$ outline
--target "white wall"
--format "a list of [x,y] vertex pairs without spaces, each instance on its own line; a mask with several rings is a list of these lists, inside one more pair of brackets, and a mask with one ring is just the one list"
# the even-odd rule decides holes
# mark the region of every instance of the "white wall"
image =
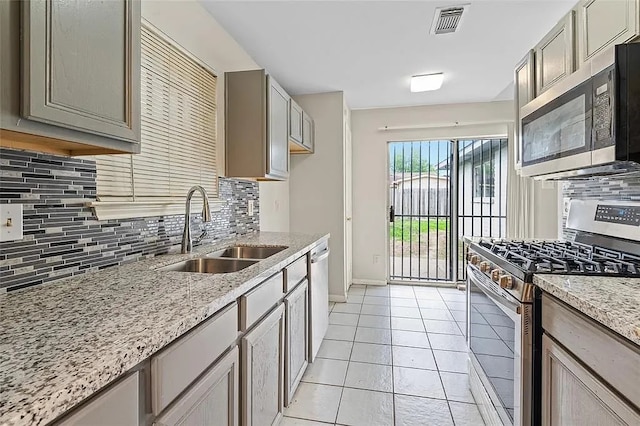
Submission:
[[[368,282],[377,283],[387,280],[387,258],[388,254],[387,235],[388,222],[387,211],[387,142],[391,141],[504,136],[508,134],[507,123],[513,120],[513,104],[509,101],[501,102],[362,110],[352,110],[353,153],[353,253],[354,282]],[[386,126],[391,130],[378,130]]]
[[[218,165],[221,175],[224,175],[224,72],[254,69],[261,68],[250,56],[198,2],[193,0],[142,0],[142,16],[152,24],[210,67],[214,69],[218,77],[217,96],[218,114]],[[277,231],[289,231],[289,188],[287,182],[260,182],[260,221],[262,230]]]
[[343,151],[344,147],[343,122],[343,92],[334,92],[311,95],[297,96],[295,98],[302,108],[313,117],[315,124],[315,151],[313,155],[291,155],[290,195],[291,231],[306,233],[330,233],[329,284],[329,291],[331,300],[343,300],[345,295],[344,204],[344,174]]

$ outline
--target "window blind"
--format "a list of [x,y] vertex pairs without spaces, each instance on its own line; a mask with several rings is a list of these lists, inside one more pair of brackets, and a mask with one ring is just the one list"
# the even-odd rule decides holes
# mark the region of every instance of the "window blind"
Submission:
[[183,203],[189,187],[197,184],[202,185],[212,199],[218,197],[216,146],[216,76],[150,28],[142,26],[141,41],[141,153],[134,155],[104,155],[95,157],[97,165],[97,192],[99,201],[114,201]]

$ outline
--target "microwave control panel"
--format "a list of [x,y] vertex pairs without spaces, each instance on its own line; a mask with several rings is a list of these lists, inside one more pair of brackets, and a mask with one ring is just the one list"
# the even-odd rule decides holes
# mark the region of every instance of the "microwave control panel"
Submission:
[[596,209],[595,220],[597,222],[606,222],[639,227],[640,225],[640,207],[636,206],[612,205],[598,205]]

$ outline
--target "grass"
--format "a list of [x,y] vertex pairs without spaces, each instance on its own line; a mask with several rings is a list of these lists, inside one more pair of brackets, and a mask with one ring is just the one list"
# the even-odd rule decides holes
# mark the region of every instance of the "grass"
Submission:
[[426,234],[432,232],[446,232],[448,224],[448,219],[442,218],[438,220],[434,219],[401,219],[403,220],[397,219],[392,223],[390,225],[390,238],[400,241],[409,242],[410,240],[417,241],[418,237],[418,234],[422,234],[421,239],[426,238]]

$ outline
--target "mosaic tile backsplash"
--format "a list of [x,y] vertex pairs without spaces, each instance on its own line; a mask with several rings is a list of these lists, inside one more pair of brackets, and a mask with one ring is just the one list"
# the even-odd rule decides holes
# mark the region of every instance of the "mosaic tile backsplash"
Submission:
[[[635,175],[616,178],[595,178],[585,181],[565,182],[563,185],[563,197],[566,199],[586,199],[619,200],[625,200],[640,201],[640,175]],[[566,211],[563,215],[563,235],[565,239],[573,240],[575,236],[575,232],[566,228]]]
[[[181,242],[184,220],[183,215],[117,220],[99,221],[86,203],[96,199],[96,166],[93,160],[34,153],[0,148],[0,203],[23,203],[24,240],[0,243],[0,291],[13,290],[44,283],[54,280],[114,266],[165,253]],[[198,227],[207,230],[206,242],[259,230],[258,184],[254,182],[219,178],[220,199],[224,204],[219,212],[212,212],[213,222],[202,224],[198,213],[192,221],[194,237],[198,235]],[[248,216],[248,200],[254,200],[254,216]]]

